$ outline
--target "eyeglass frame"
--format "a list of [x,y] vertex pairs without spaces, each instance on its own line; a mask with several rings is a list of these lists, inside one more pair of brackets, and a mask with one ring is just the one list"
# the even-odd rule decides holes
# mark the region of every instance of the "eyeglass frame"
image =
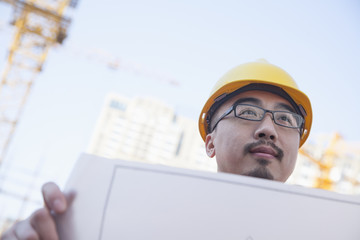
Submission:
[[[272,118],[271,118],[274,123],[279,126],[288,128],[293,129],[300,129],[300,135],[301,135],[305,120],[304,119],[301,115],[294,112],[277,110],[274,111],[266,109],[263,108],[255,105],[250,104],[236,103],[235,103],[225,111],[225,113],[221,115],[219,119],[216,122],[214,126],[211,130],[210,133],[213,132],[216,127],[221,120],[223,119],[233,111],[234,111],[234,117],[239,118],[244,120],[253,121],[261,121],[265,118],[266,114],[267,113],[271,113]],[[264,113],[261,119],[249,119],[238,116],[237,115],[235,110],[238,105],[249,106],[254,107],[260,109],[264,111]],[[294,127],[282,125],[275,121],[274,113],[278,113],[277,112],[289,113],[300,117],[301,121],[301,124],[298,124],[301,126]]]

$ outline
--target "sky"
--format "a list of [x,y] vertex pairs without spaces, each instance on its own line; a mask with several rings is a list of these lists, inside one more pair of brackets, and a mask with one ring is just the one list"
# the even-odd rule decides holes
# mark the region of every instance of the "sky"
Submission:
[[[142,0],[124,1],[120,0],[80,1],[77,8],[67,13],[72,19],[67,38],[63,45],[52,48],[42,71],[36,79],[10,146],[4,165],[18,167],[32,171],[46,169],[44,179],[57,181],[61,186],[80,153],[86,151],[106,95],[110,92],[121,94],[128,97],[143,96],[156,98],[165,102],[175,109],[176,113],[196,120],[214,84],[226,71],[239,64],[260,59],[264,59],[284,69],[293,76],[300,88],[311,100],[314,115],[310,139],[317,134],[338,132],[348,141],[359,141],[360,96],[359,92],[360,86],[360,2],[356,0],[335,1],[331,0],[296,0],[292,1],[282,0],[265,1],[255,0],[189,1]],[[8,48],[12,40],[13,28],[7,23],[13,18],[10,6],[0,3],[0,70],[4,69]],[[119,60],[120,66],[116,71],[108,67],[107,60]],[[176,81],[178,85],[170,84],[169,80]]]

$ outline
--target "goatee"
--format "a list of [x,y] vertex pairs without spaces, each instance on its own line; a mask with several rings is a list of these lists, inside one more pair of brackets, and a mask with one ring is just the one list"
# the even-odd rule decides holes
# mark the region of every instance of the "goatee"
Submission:
[[271,180],[274,180],[274,178],[273,176],[267,168],[268,167],[262,166],[260,166],[255,169],[249,172],[244,174],[245,176],[249,176],[259,178]]

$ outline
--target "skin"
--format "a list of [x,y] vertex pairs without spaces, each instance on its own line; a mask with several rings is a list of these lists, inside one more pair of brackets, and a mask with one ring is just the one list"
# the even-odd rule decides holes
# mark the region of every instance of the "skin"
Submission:
[[[266,178],[284,182],[289,177],[293,170],[295,165],[300,138],[298,130],[285,128],[274,124],[269,113],[262,121],[258,122],[243,120],[234,117],[233,112],[220,121],[215,130],[206,136],[206,151],[209,157],[216,157],[219,172],[231,173]],[[48,183],[43,186],[42,190],[45,206],[35,212],[28,218],[15,224],[2,235],[1,240],[11,240],[16,239],[37,240],[44,239],[55,240],[59,239],[56,229],[55,221],[52,215],[61,214],[66,212],[71,201],[71,196],[65,196],[55,183]],[[244,102],[259,106],[269,110],[289,110],[284,108],[284,105],[291,106],[286,100],[276,95],[267,92],[257,91],[250,91],[242,93],[227,101],[217,111],[213,119],[218,118],[236,101],[242,98],[252,97],[257,100],[256,104],[253,102]],[[277,152],[282,151],[284,155],[280,158],[267,153],[263,153],[267,151]]]
[[13,240],[18,239],[25,240],[38,240],[42,239],[53,240],[59,240],[54,219],[52,216],[54,214],[60,214],[65,212],[68,208],[68,203],[70,199],[62,193],[58,186],[54,183],[50,182],[43,185],[42,190],[45,206],[42,208],[36,211],[28,218],[15,224],[2,235],[1,240]]
[[[275,124],[272,119],[272,115],[268,113],[262,121],[251,121],[240,119],[235,117],[233,111],[229,115],[220,121],[214,131],[206,136],[206,152],[209,157],[216,157],[219,172],[223,172],[265,178],[285,182],[292,172],[295,166],[298,150],[300,138],[299,130],[287,128]],[[276,110],[289,111],[292,107],[288,101],[277,95],[268,92],[260,91],[248,91],[238,95],[224,103],[217,111],[212,122],[214,122],[236,101],[240,99],[252,98],[257,101],[246,101],[242,103],[256,105],[269,110]],[[280,159],[266,152],[267,151],[272,151],[276,153],[282,152],[284,156]],[[245,148],[250,145],[250,149]]]

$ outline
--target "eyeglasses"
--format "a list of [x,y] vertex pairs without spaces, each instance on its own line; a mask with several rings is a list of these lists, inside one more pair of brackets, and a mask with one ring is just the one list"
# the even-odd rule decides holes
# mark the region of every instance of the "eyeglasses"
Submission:
[[261,108],[257,106],[246,104],[235,104],[228,109],[216,122],[214,126],[211,131],[212,132],[216,127],[219,122],[233,111],[235,116],[235,117],[246,120],[253,121],[260,121],[264,119],[266,113],[272,113],[272,119],[274,123],[280,126],[289,128],[298,129],[302,128],[304,122],[304,118],[300,115],[292,112],[286,111],[273,111]]

